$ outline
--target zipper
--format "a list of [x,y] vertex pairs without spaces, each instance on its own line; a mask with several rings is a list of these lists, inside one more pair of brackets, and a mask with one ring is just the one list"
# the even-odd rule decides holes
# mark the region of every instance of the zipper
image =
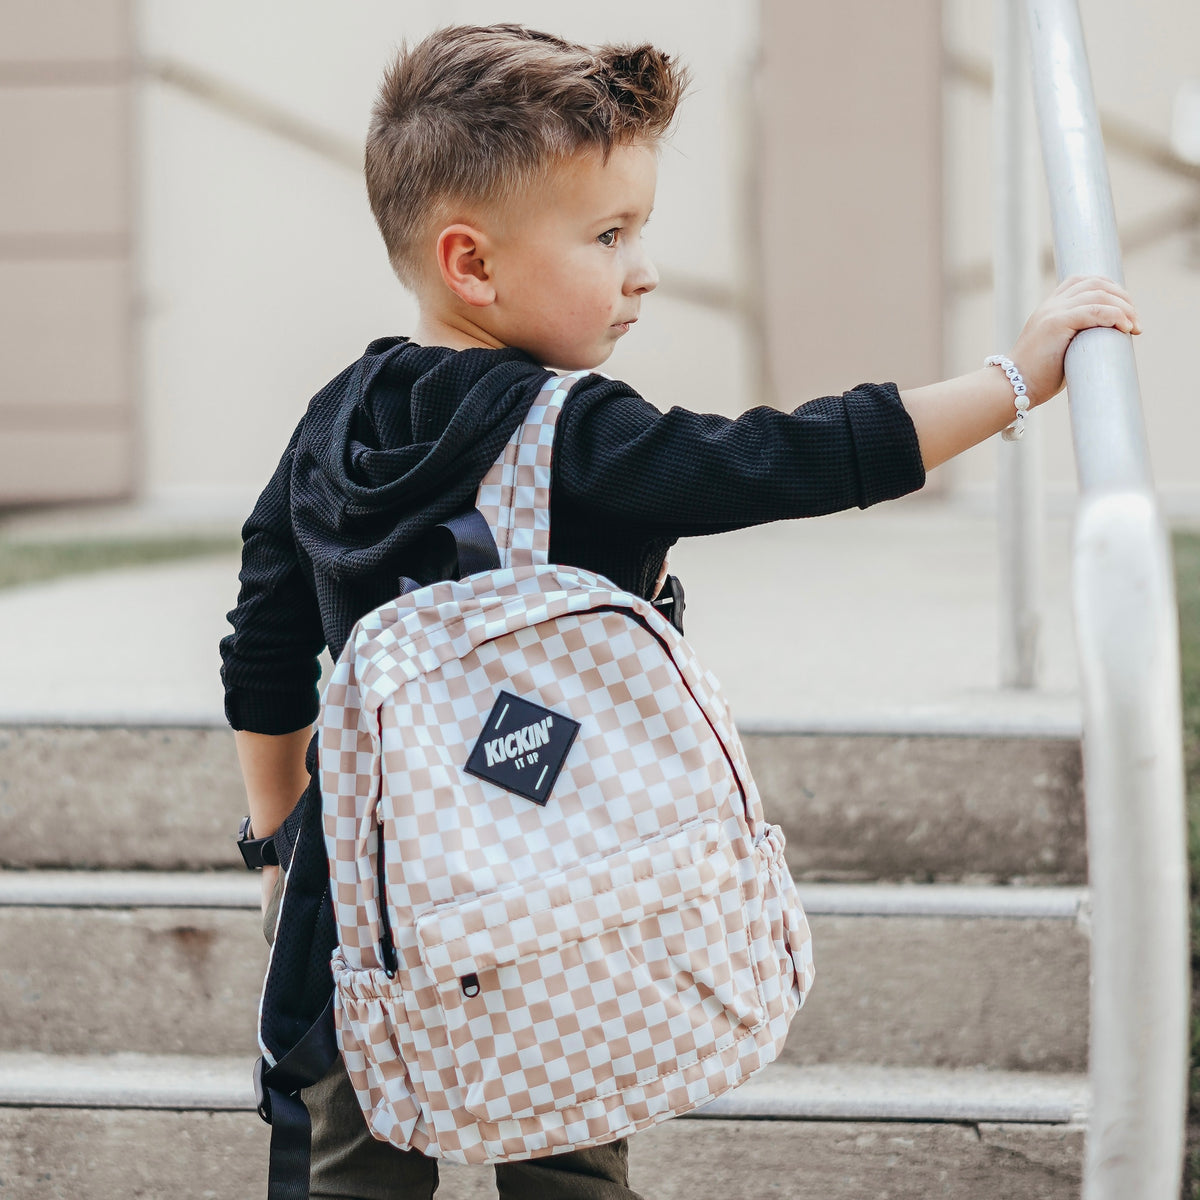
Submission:
[[[612,612],[623,616],[639,625],[658,642],[677,675],[708,725],[722,750],[742,802],[743,812],[748,822],[750,817],[748,797],[734,760],[708,712],[697,696],[686,676],[677,663],[667,641],[642,614],[629,607],[613,604],[602,604],[572,614],[579,616],[594,613]],[[476,649],[507,636],[503,633],[483,640]]]
[[384,969],[389,979],[396,975],[398,964],[387,907],[386,872],[383,822],[377,811],[377,902],[380,919],[380,951]]
[[615,605],[601,605],[585,611],[592,612],[614,612],[623,615],[639,625],[660,644],[661,648],[719,744],[725,757],[742,802],[744,816],[749,820],[749,806],[747,794],[735,763],[712,719],[696,694],[685,674],[676,662],[667,641],[650,623],[643,615],[631,609]]

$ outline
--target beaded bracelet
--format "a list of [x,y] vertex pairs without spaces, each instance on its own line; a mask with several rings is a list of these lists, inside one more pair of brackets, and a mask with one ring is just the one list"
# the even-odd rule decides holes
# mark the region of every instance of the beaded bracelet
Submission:
[[1006,356],[992,355],[985,360],[985,366],[1000,366],[1005,372],[1014,390],[1016,417],[1013,422],[1002,431],[1002,438],[1007,441],[1019,440],[1023,436],[1025,419],[1030,403],[1025,382],[1014,362]]

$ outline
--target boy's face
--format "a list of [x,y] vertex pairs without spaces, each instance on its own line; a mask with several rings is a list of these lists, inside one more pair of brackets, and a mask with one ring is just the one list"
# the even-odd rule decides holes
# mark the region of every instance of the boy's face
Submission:
[[552,170],[546,184],[532,197],[504,212],[492,229],[489,271],[496,298],[479,320],[501,343],[523,349],[545,365],[566,369],[591,368],[603,363],[639,316],[642,297],[657,286],[658,276],[645,251],[641,235],[654,203],[658,159],[653,149],[642,145],[615,146],[606,163],[596,154],[580,154]]

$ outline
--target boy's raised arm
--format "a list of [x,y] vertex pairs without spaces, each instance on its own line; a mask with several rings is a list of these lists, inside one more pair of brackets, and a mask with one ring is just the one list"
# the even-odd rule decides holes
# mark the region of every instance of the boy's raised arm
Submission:
[[[1063,360],[1068,344],[1079,330],[1104,325],[1132,335],[1142,332],[1135,307],[1127,293],[1112,281],[1097,277],[1073,277],[1067,280],[1030,316],[1011,353],[1026,382],[1031,409],[1053,397],[1063,386]],[[915,425],[925,470],[935,467],[1007,427],[1015,416],[1014,392],[1004,373],[993,366],[929,386],[900,391],[900,398]]]
[[[989,366],[958,378],[900,392],[891,384],[863,384],[841,395],[810,400],[789,413],[759,406],[732,418],[675,407],[663,414],[621,382],[594,377],[573,391],[563,409],[555,454],[555,497],[559,538],[569,528],[593,541],[597,522],[667,539],[717,533],[775,520],[814,516],[899,497],[923,486],[925,472],[1006,428],[1016,417],[1014,389],[1003,370]],[[1128,333],[1141,332],[1137,312],[1125,291],[1109,280],[1093,277],[1068,279],[1031,316],[1010,353],[1026,382],[1031,408],[1047,401],[1063,387],[1063,357],[1077,331],[1103,325]]]

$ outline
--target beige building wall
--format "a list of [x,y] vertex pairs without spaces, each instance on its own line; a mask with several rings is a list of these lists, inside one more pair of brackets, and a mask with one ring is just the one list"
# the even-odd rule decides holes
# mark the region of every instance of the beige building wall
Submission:
[[[376,82],[393,44],[448,21],[524,20],[584,40],[651,39],[689,60],[697,80],[663,160],[658,209],[648,232],[664,282],[609,366],[656,402],[733,413],[766,399],[784,406],[870,378],[911,384],[973,368],[991,351],[989,101],[978,80],[992,52],[990,4],[941,0],[923,0],[897,5],[733,0],[565,6],[546,0],[364,0],[340,7],[315,0],[11,0],[0,8],[0,133],[6,165],[0,191],[0,504],[136,493],[156,506],[223,516],[245,512],[309,396],[376,336],[411,329],[414,305],[391,277],[365,202],[357,159]],[[1118,216],[1130,241],[1126,274],[1146,317],[1138,355],[1155,473],[1169,511],[1200,513],[1200,483],[1192,460],[1200,423],[1189,353],[1200,292],[1196,182],[1117,148],[1111,157]],[[1199,74],[1200,10],[1189,0],[1156,0],[1141,6],[1082,0],[1100,106],[1162,146],[1177,85]],[[1052,505],[1069,508],[1076,492],[1066,403],[1034,413]],[[995,438],[933,474],[957,502],[990,506],[1000,442]],[[132,40],[145,60],[135,88],[129,79]],[[131,143],[137,146],[136,188],[129,189]]]
[[[1126,283],[1140,306],[1145,332],[1135,341],[1152,466],[1167,514],[1200,516],[1200,479],[1195,448],[1200,444],[1200,393],[1192,360],[1200,298],[1200,244],[1196,230],[1200,204],[1200,183],[1178,172],[1151,165],[1124,140],[1107,147],[1116,213],[1123,236]],[[992,54],[991,5],[973,0],[945,0],[945,35],[948,57],[945,91],[947,369],[951,374],[974,369],[986,355],[998,351],[993,335],[990,287],[992,188],[989,94],[975,80]],[[1200,7],[1191,0],[1154,0],[1133,6],[1115,0],[1080,0],[1098,108],[1145,146],[1168,150],[1174,97],[1183,80],[1200,78]],[[1072,511],[1077,485],[1066,397],[1032,413],[1026,435],[1044,441],[1047,502],[1052,511]],[[996,456],[1010,448],[995,438],[946,465],[952,492],[961,504],[988,508],[994,504]],[[1043,215],[1043,234],[1049,247],[1049,218]],[[1047,293],[1055,284],[1049,272],[1042,283]]]
[[125,0],[7,0],[0,8],[0,143],[4,162],[0,181],[0,504],[102,498],[127,494],[134,485],[134,372],[131,340],[130,93],[131,25]]
[[[520,21],[587,42],[650,40],[688,60],[697,78],[672,143],[663,153],[656,213],[646,233],[664,279],[636,328],[603,369],[627,379],[655,403],[737,413],[755,400],[747,319],[734,305],[746,269],[742,179],[732,168],[746,139],[745,85],[757,44],[754,6],[706,0],[682,4],[561,5],[548,0],[359,1],[350,6],[307,0],[214,0],[202,4],[141,0],[139,30],[148,73],[140,94],[143,326],[147,499],[159,505],[242,514],[266,479],[310,396],[379,335],[407,333],[414,323],[414,304],[391,276],[354,161],[360,149],[378,79],[394,46],[447,22]],[[269,127],[271,113],[326,139],[326,152],[311,149]]]
[[941,0],[908,0],[902,5],[850,0],[834,4],[763,0],[761,107],[761,252],[770,371],[777,403],[788,408],[811,396],[840,392],[861,381],[894,381],[903,388],[936,381],[942,373]]

